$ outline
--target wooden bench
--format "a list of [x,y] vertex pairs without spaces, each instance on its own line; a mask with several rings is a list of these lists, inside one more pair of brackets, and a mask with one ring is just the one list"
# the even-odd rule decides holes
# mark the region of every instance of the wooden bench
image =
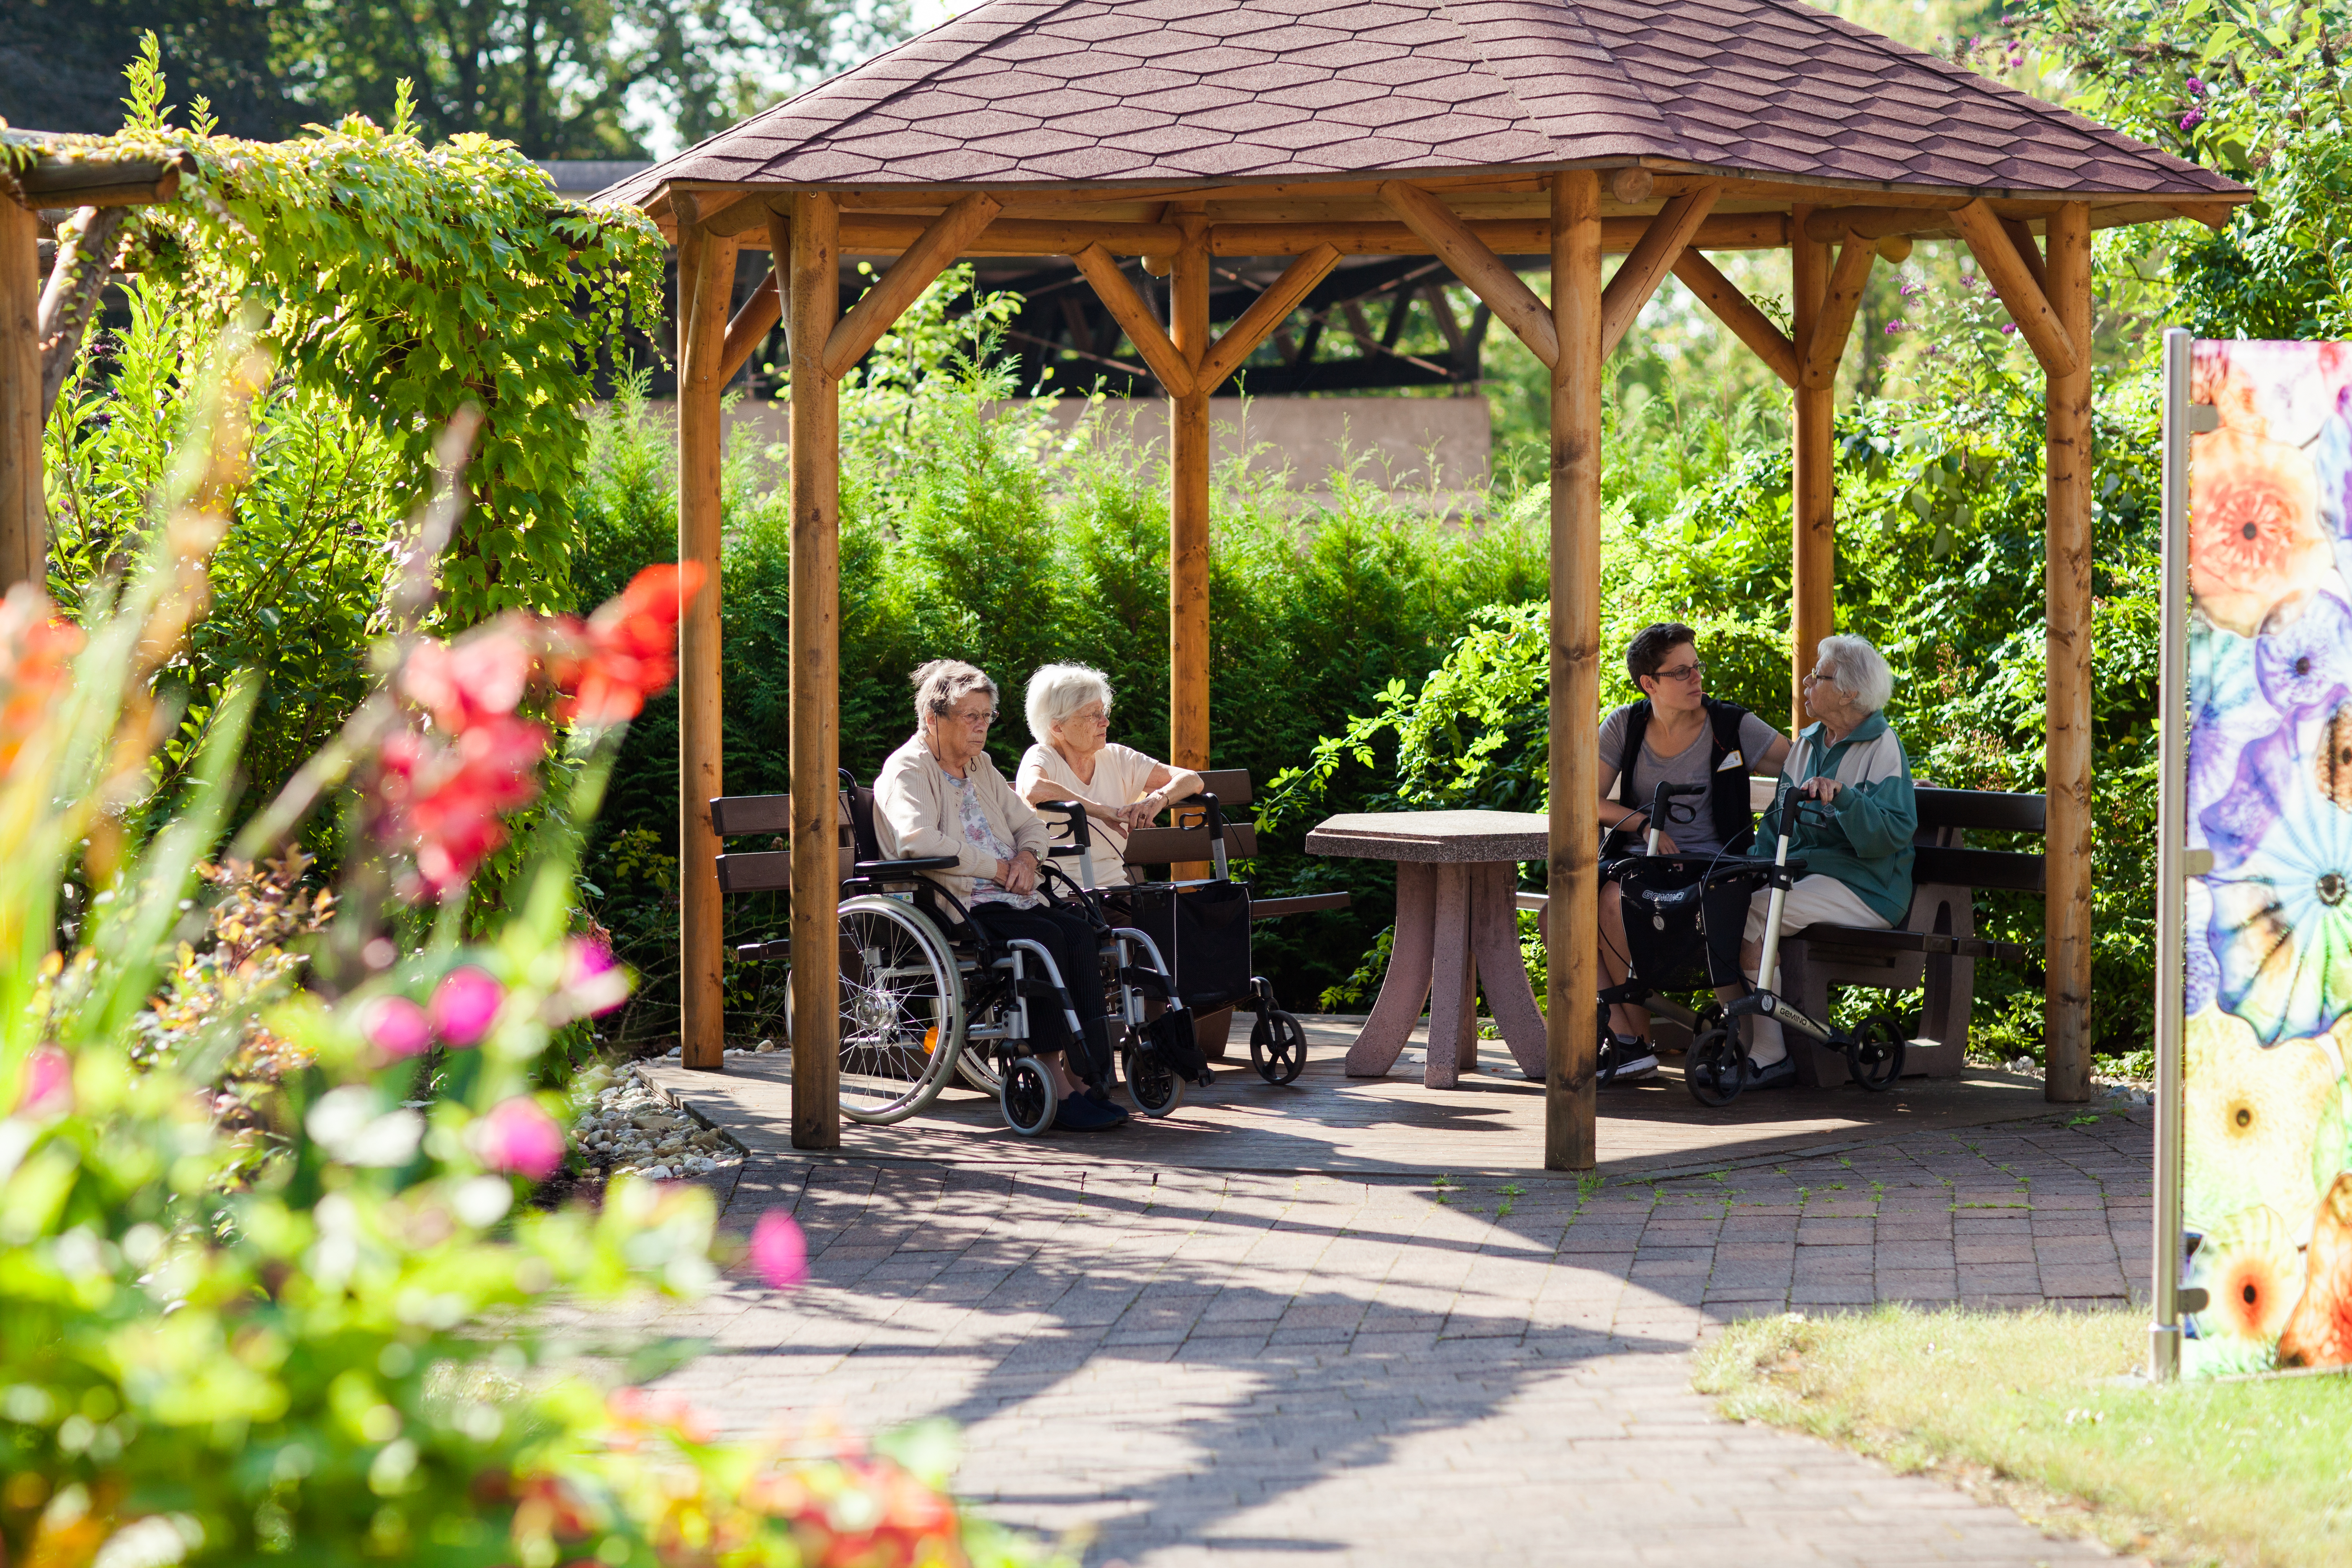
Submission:
[[[1798,1008],[1817,1018],[1828,1018],[1831,989],[1839,986],[1865,986],[1897,992],[1925,986],[1924,1005],[1906,1053],[1906,1076],[1957,1077],[1964,1068],[1976,963],[1983,959],[2032,963],[2039,954],[2031,947],[1978,938],[1974,933],[1974,898],[1979,889],[2044,892],[2044,861],[2042,854],[1968,847],[1969,832],[2044,833],[2046,798],[2039,795],[1957,790],[1921,785],[1915,790],[1920,819],[1915,841],[1912,905],[1899,926],[1885,930],[1819,923],[1782,939],[1780,988]],[[1789,1035],[1801,1082],[1841,1084],[1849,1078],[1845,1058]]]

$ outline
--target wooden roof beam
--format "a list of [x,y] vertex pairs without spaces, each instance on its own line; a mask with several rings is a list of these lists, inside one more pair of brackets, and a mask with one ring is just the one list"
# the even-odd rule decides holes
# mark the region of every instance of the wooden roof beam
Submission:
[[1550,309],[1457,216],[1434,195],[1403,182],[1387,182],[1379,188],[1381,199],[1515,334],[1518,336],[1548,368],[1558,365],[1560,345]]
[[1794,388],[1801,375],[1793,342],[1731,281],[1696,247],[1685,247],[1675,260],[1673,270],[1675,276],[1785,384]]
[[1197,390],[1213,392],[1238,369],[1243,360],[1281,324],[1339,261],[1339,251],[1326,244],[1299,256],[1282,275],[1257,298],[1202,358],[1195,373],[1194,384]]
[[1627,331],[1693,239],[1719,195],[1720,186],[1709,183],[1667,203],[1655,216],[1605,289],[1601,300],[1601,355],[1604,360],[1613,353]]
[[1984,201],[1979,199],[1953,211],[1952,216],[1983,273],[2051,377],[2073,375],[2082,363],[2081,348],[2074,342],[2051,305],[2042,286],[2000,219]]
[[196,161],[191,153],[177,152],[160,159],[102,160],[70,157],[46,157],[8,175],[23,205],[31,209],[73,209],[161,204],[175,198],[182,178],[196,172]]
[[1801,357],[1800,381],[1803,387],[1818,390],[1832,385],[1860,305],[1875,252],[1873,243],[1862,237],[1849,237],[1841,247],[1830,277],[1828,293],[1807,342],[1798,345]]
[[2016,217],[2003,216],[2000,220],[2001,226],[2039,289],[2047,296],[2048,285],[2042,251],[2026,221]]
[[865,355],[924,290],[955,260],[973,237],[991,224],[1002,207],[992,196],[975,193],[952,204],[935,220],[833,328],[824,350],[824,367],[828,377],[838,378]]
[[1103,245],[1096,244],[1072,253],[1070,257],[1154,375],[1171,396],[1188,396],[1194,388],[1192,366],[1175,347],[1148,305],[1140,298],[1110,252]]

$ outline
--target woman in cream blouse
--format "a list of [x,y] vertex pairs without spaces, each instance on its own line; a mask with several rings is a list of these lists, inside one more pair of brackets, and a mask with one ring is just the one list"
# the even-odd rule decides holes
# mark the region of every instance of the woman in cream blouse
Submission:
[[1094,882],[1098,887],[1124,886],[1130,880],[1122,857],[1129,832],[1152,822],[1171,802],[1189,798],[1202,787],[1199,773],[1172,768],[1137,751],[1106,741],[1112,692],[1102,672],[1076,664],[1053,664],[1035,670],[1027,685],[1025,706],[1027,723],[1035,742],[1024,755],[1016,774],[1014,792],[1026,803],[1078,800],[1092,820]]

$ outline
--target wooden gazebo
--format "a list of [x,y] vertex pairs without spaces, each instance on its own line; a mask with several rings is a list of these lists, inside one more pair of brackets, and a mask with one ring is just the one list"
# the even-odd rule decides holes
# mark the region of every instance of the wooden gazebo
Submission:
[[[2048,1095],[2087,1099],[2090,946],[2090,231],[2184,216],[2216,224],[2252,193],[2210,173],[1793,0],[995,0],[702,143],[603,195],[644,207],[676,242],[679,261],[680,553],[714,568],[682,631],[681,795],[683,1058],[688,1067],[721,1068],[721,921],[708,801],[720,794],[719,391],[782,314],[791,341],[791,674],[794,973],[793,1142],[837,1145],[833,780],[837,765],[837,382],[939,273],[962,255],[1069,255],[1172,399],[1170,756],[1189,767],[1209,763],[1208,398],[1345,254],[1435,256],[1551,369],[1551,849],[1557,994],[1594,993],[1601,366],[1669,271],[1794,389],[1793,646],[1801,668],[1832,625],[1832,385],[1874,255],[1921,236],[1962,237],[2046,371],[2048,437]],[[1585,1169],[1596,1162],[1591,1016],[1565,1006],[1549,1016],[1546,1165]],[[1790,249],[1795,331],[1787,336],[1705,257],[1710,249]],[[1207,317],[1213,257],[1296,258],[1221,336]],[[769,247],[774,283],[726,320],[737,249]],[[853,310],[836,311],[842,255],[898,258]],[[1164,325],[1122,268],[1127,257],[1171,279]],[[1549,255],[1553,299],[1538,299],[1502,257]],[[1626,257],[1604,289],[1602,255]]]

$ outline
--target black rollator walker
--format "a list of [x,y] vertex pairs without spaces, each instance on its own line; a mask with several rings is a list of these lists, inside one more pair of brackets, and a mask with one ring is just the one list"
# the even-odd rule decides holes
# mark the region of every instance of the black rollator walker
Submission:
[[[1603,859],[1601,876],[1620,885],[1628,944],[1628,980],[1600,993],[1601,1082],[1612,1077],[1621,1047],[1608,1023],[1609,1008],[1621,1003],[1641,1005],[1694,1031],[1686,1060],[1685,1083],[1696,1100],[1713,1109],[1731,1104],[1748,1084],[1748,1056],[1739,1032],[1742,1018],[1768,1015],[1798,1037],[1845,1054],[1852,1078],[1871,1091],[1884,1091],[1900,1078],[1907,1041],[1891,1016],[1877,1012],[1851,1032],[1810,1017],[1774,992],[1787,893],[1806,871],[1804,861],[1790,859],[1790,838],[1809,803],[1793,788],[1785,793],[1777,814],[1777,846],[1772,862],[1656,853],[1664,824],[1694,819],[1696,808],[1674,805],[1675,797],[1705,795],[1704,786],[1660,784],[1651,812],[1645,853]],[[1770,889],[1758,973],[1763,984],[1750,983],[1735,961],[1749,900],[1758,886]],[[1659,994],[1660,989],[1690,992],[1700,986],[1739,985],[1745,994],[1727,1005],[1711,1002],[1695,1011]],[[1710,942],[1709,922],[1722,923]],[[1734,955],[1727,966],[1717,955]]]

